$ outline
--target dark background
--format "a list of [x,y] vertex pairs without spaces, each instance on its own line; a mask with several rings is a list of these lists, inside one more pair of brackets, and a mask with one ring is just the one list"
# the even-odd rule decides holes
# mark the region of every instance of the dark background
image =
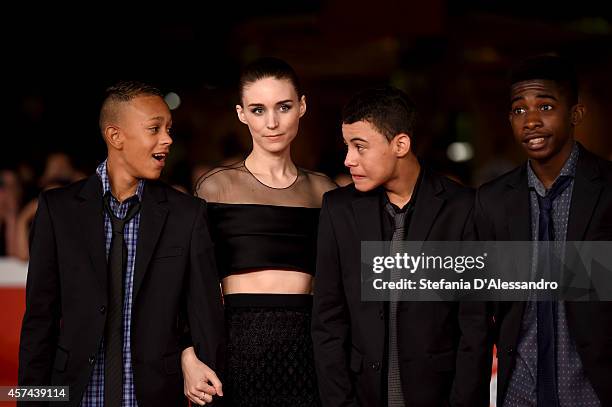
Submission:
[[[174,4],[112,5],[106,3],[64,7],[54,4],[46,9],[28,3],[23,11],[5,11],[2,17],[4,101],[2,168],[12,168],[25,162],[41,173],[47,153],[61,150],[70,154],[78,168],[89,174],[106,154],[96,123],[103,90],[118,79],[137,79],[153,83],[180,96],[181,104],[174,112],[175,141],[164,177],[169,181],[191,187],[190,171],[197,165],[215,165],[230,156],[244,155],[251,148],[249,130],[235,118],[236,80],[243,65],[260,56],[277,56],[290,62],[300,77],[307,96],[308,111],[300,123],[300,133],[293,146],[293,156],[299,165],[334,176],[343,171],[343,148],[339,120],[341,107],[353,93],[367,86],[389,83],[406,90],[420,109],[417,130],[419,153],[436,168],[475,186],[519,163],[524,158],[512,138],[508,121],[508,84],[505,77],[510,66],[522,57],[553,51],[574,60],[581,78],[582,101],[589,108],[585,121],[577,128],[577,138],[588,148],[605,157],[612,158],[612,100],[612,15],[594,1],[555,3],[503,1],[362,1],[324,1],[201,3],[186,9]],[[468,142],[475,152],[472,159],[458,163],[447,159],[447,146],[454,141]]]

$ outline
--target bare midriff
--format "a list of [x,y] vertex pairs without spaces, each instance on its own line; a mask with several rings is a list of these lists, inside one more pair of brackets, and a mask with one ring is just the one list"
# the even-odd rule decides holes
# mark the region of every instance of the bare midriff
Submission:
[[222,279],[223,294],[254,293],[287,294],[310,294],[312,290],[313,276],[305,272],[290,270],[258,270],[244,270],[237,274],[233,274]]

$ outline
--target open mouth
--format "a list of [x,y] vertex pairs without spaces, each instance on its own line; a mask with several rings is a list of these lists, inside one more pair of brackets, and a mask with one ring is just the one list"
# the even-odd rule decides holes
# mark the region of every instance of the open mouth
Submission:
[[542,147],[546,144],[548,137],[544,136],[537,136],[535,137],[531,137],[523,141],[523,143],[525,143],[529,149],[537,149]]
[[156,153],[152,154],[152,157],[158,161],[163,162],[165,159],[167,155],[167,153]]

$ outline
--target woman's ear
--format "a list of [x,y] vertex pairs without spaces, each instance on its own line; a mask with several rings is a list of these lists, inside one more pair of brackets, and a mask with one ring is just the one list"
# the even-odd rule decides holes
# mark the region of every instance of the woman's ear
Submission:
[[238,118],[242,123],[247,124],[247,123],[244,110],[242,106],[238,104],[235,107]]
[[305,114],[307,109],[306,100],[306,96],[304,95],[302,95],[299,101],[299,116],[300,118]]

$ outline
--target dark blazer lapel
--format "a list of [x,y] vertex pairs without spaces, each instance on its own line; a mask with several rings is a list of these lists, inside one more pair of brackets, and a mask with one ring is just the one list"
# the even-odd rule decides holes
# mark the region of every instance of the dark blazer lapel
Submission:
[[[358,248],[362,248],[360,242],[365,241],[382,241],[381,203],[381,188],[365,193],[356,192],[360,195],[352,203],[353,214],[356,223],[359,236]],[[360,304],[359,311],[359,316],[360,320],[365,321],[373,326],[379,321],[379,315],[384,309],[384,303],[380,301],[367,301]],[[370,345],[371,349],[375,349],[379,352],[375,358],[384,358],[385,330],[380,330],[376,329],[372,331],[367,339]],[[361,270],[355,270],[355,277],[361,279]],[[361,296],[360,292],[347,294],[352,295]],[[359,252],[352,255],[359,256]]]
[[90,176],[78,194],[78,198],[81,202],[77,209],[79,213],[75,214],[81,229],[81,235],[85,241],[92,265],[92,269],[104,293],[106,293],[107,287],[107,265],[105,239],[104,224],[104,212],[102,190],[102,185],[97,175]]
[[509,236],[509,240],[514,241],[531,241],[531,219],[529,201],[529,193],[526,164],[521,167],[521,170],[514,174],[513,178],[508,181],[504,195],[503,200],[507,217]]
[[149,264],[156,247],[168,213],[168,210],[165,204],[166,200],[166,193],[160,185],[155,182],[146,181],[141,204],[140,222],[135,263],[134,280],[133,297],[135,299],[141,286]]
[[423,173],[420,187],[417,193],[414,212],[411,218],[407,233],[406,241],[424,241],[426,240],[440,210],[444,204],[445,200],[442,196],[445,190],[442,184],[428,169],[421,167]]
[[357,226],[360,241],[379,241],[383,240],[382,233],[380,195],[379,189],[377,189],[368,193],[364,194],[352,202],[353,212]]
[[602,190],[602,186],[599,169],[595,157],[579,145],[580,150],[573,187],[568,223],[568,228],[566,238],[567,241],[579,241],[583,240],[587,229],[590,223],[592,215],[600,196]]

